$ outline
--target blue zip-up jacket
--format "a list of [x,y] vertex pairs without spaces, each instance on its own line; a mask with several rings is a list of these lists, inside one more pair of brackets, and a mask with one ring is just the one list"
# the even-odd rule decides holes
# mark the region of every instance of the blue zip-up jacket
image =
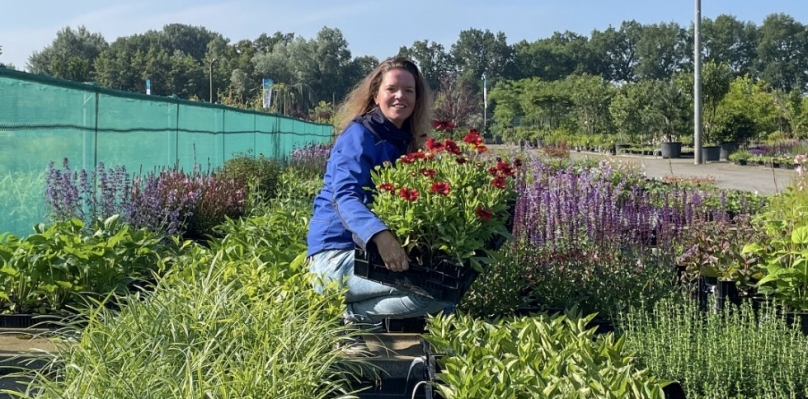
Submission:
[[367,114],[356,117],[336,140],[327,163],[324,178],[324,186],[314,199],[312,219],[310,221],[307,242],[307,257],[324,250],[339,249],[352,249],[357,243],[362,249],[376,233],[388,229],[384,224],[366,205],[372,201],[371,193],[363,188],[374,186],[371,180],[371,169],[388,161],[394,164],[396,160],[406,153],[412,138],[411,133],[399,129],[385,118],[381,111],[377,108]]

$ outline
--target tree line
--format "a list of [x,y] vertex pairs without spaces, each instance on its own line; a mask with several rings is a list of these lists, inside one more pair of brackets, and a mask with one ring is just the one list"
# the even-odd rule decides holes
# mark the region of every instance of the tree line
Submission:
[[[687,76],[693,72],[693,27],[670,22],[643,24],[633,20],[585,35],[569,31],[555,32],[551,37],[508,43],[506,33],[475,29],[461,30],[456,42],[447,47],[427,39],[401,46],[396,54],[408,56],[418,63],[431,87],[436,91],[436,117],[463,126],[481,126],[483,109],[481,76],[485,73],[492,100],[488,109],[494,117],[491,129],[504,134],[516,134],[523,125],[546,133],[563,128],[580,133],[643,132],[684,133],[688,99]],[[152,94],[208,101],[212,79],[213,101],[246,108],[261,109],[261,78],[271,78],[275,83],[271,111],[315,120],[328,120],[334,102],[339,100],[380,60],[368,55],[353,56],[340,29],[324,27],[310,40],[291,33],[262,34],[256,39],[233,42],[219,33],[197,26],[170,23],[161,29],[107,41],[101,34],[88,31],[85,27],[60,29],[52,43],[29,57],[27,67],[30,72],[78,81],[91,81],[113,89],[144,92],[146,79],[150,79]],[[717,77],[713,118],[733,119],[718,110],[716,94],[729,93],[731,82],[738,88],[744,82],[770,93],[783,93],[781,102],[793,101],[808,88],[808,28],[787,14],[771,14],[759,25],[726,14],[702,20],[703,58]],[[648,105],[647,98],[657,103],[667,102],[669,110],[658,104],[654,117],[631,114],[632,104]],[[604,87],[604,92],[590,93],[596,87]],[[787,125],[782,121],[777,121],[776,130]]]

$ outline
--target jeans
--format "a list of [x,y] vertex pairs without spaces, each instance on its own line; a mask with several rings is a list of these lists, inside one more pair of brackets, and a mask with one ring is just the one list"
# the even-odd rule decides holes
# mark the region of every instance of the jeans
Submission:
[[[406,318],[423,316],[427,314],[435,314],[455,304],[435,300],[365,279],[354,275],[354,249],[348,250],[328,250],[320,252],[310,257],[309,268],[311,272],[322,277],[325,283],[336,282],[340,288],[348,288],[346,295],[346,320],[354,322],[379,324],[386,318]],[[319,293],[323,293],[323,287],[316,280],[314,289]]]

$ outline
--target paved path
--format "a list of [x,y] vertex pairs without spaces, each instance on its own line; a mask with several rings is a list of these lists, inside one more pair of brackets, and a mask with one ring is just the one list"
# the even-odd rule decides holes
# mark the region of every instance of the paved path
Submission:
[[644,169],[648,177],[661,177],[673,175],[678,177],[697,176],[714,178],[716,186],[720,188],[745,190],[765,194],[770,194],[781,192],[790,184],[797,175],[795,170],[760,166],[740,166],[728,161],[711,162],[695,165],[693,158],[665,159],[659,157],[628,155],[613,156],[596,153],[579,153],[575,152],[570,156],[574,159],[581,159],[587,157],[601,159],[607,157],[639,163]]
[[[784,191],[797,175],[793,169],[772,168],[761,166],[740,166],[728,161],[710,162],[695,166],[693,158],[665,159],[659,157],[632,155],[614,155],[590,152],[571,152],[571,159],[582,159],[587,158],[598,159],[611,158],[639,164],[645,171],[648,177],[660,178],[666,176],[690,177],[695,176],[714,178],[716,186],[720,188],[745,190],[762,194],[771,194]],[[491,149],[508,149],[516,147],[503,145],[493,145]]]

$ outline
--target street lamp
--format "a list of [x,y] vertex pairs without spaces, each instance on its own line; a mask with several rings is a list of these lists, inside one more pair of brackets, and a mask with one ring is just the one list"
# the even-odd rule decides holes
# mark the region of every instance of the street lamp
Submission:
[[483,84],[484,110],[484,120],[482,132],[483,137],[485,137],[487,124],[487,81],[485,73],[483,71],[481,79],[483,80]]
[[695,0],[694,41],[694,164],[698,165],[703,163],[702,146],[702,95],[701,72],[701,35],[700,31],[701,21],[701,0]]
[[212,68],[213,64],[218,60],[214,58],[209,61],[209,102],[213,104],[213,89],[212,72]]

